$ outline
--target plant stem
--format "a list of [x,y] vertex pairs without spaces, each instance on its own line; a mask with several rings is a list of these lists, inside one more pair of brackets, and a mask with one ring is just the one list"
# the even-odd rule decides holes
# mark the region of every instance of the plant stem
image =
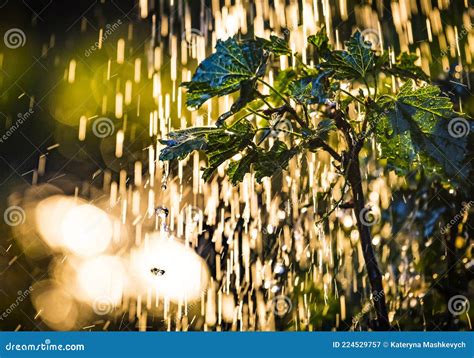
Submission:
[[314,148],[320,147],[330,154],[334,159],[341,163],[342,161],[342,157],[331,147],[326,142],[319,138],[316,138],[310,141],[309,140],[310,150]]
[[341,91],[353,98],[355,100],[359,102],[360,103],[365,106],[365,103],[361,100],[356,97],[349,92],[344,90],[341,87],[340,90]]
[[260,78],[258,78],[259,83],[260,82],[272,90],[276,95],[282,99],[284,103],[291,107],[291,106],[288,100],[276,89],[264,80]]
[[233,128],[235,125],[239,123],[244,119],[250,116],[251,115],[255,113],[250,112],[252,113],[248,113],[239,118],[230,125],[229,128]]
[[372,240],[370,228],[363,218],[365,206],[365,200],[362,185],[362,181],[358,153],[352,152],[351,159],[348,170],[348,178],[353,194],[354,210],[357,222],[357,225],[360,236],[363,254],[366,268],[372,292],[377,299],[372,301],[377,314],[377,323],[376,330],[389,330],[390,326],[385,299],[385,295],[382,280],[382,275],[377,262],[372,246]]
[[303,110],[305,117],[306,124],[309,128],[310,124],[310,119],[309,115],[308,110],[305,104],[303,104],[302,106],[303,108]]
[[[297,136],[298,137],[303,138],[305,137],[301,134],[290,130],[280,129],[276,129],[276,131],[278,131],[286,133]],[[268,127],[261,127],[256,129],[256,132],[266,130],[275,130],[274,128]]]
[[257,111],[254,110],[250,108],[248,110],[253,114],[262,118],[268,121],[270,120],[270,118],[266,116],[265,116]]
[[257,95],[268,107],[269,108],[273,108],[273,106],[266,100],[265,95],[264,95],[257,91]]
[[286,112],[290,114],[297,122],[302,128],[307,128],[307,124],[301,119],[297,113],[294,108],[287,104],[286,104],[279,107],[274,108],[270,108],[263,111],[263,113],[267,115],[271,115],[275,113],[281,116]]

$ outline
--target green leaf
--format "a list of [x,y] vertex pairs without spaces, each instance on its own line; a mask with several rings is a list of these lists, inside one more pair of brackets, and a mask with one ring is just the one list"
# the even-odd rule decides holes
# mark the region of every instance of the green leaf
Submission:
[[290,83],[289,87],[289,91],[291,95],[296,101],[300,103],[311,104],[312,102],[312,98],[311,94],[312,90],[312,83],[313,77],[307,77],[305,78],[299,79]]
[[[208,165],[203,174],[203,179],[208,180],[219,166],[225,161],[231,158],[253,144],[252,140],[255,135],[255,129],[251,123],[247,121],[242,121],[230,127],[197,127],[171,132],[168,140],[160,140],[161,143],[167,146],[161,150],[159,160],[167,161],[184,158],[195,150],[201,150],[205,152],[208,160]],[[236,174],[238,178],[241,174],[240,173],[243,169],[236,168]]]
[[[291,67],[284,70],[278,72],[273,85],[275,89],[277,89],[280,93],[288,95],[292,92],[289,89],[292,82],[297,79],[298,75],[296,68],[291,68]],[[269,97],[276,102],[280,99],[273,93],[275,92],[271,91]]]
[[[224,41],[218,40],[216,47],[216,52],[211,55],[200,63],[191,81],[182,83],[182,86],[186,88],[188,92],[186,103],[188,106],[198,108],[209,99],[215,96],[223,96],[238,91],[245,85],[254,84],[257,78],[264,75],[265,67],[269,53],[255,40],[245,40],[239,41],[235,36]],[[247,97],[246,102],[254,98],[252,97]]]
[[320,31],[314,35],[312,35],[307,38],[308,42],[309,43],[316,47],[316,52],[319,57],[323,58],[327,55],[331,48],[330,44],[329,43],[329,39],[327,35],[325,27],[322,27]]
[[250,148],[245,155],[243,155],[241,159],[230,163],[228,168],[227,173],[233,185],[235,185],[243,180],[245,174],[250,173],[252,168],[254,169],[257,182],[260,183],[264,177],[270,177],[286,169],[289,161],[294,155],[298,153],[298,149],[296,148],[289,149],[283,141],[276,140],[270,150],[266,151],[261,148]]
[[256,39],[258,44],[263,48],[268,51],[273,53],[276,55],[291,55],[292,53],[287,40],[274,35],[270,35],[270,40],[268,40],[264,38],[257,37]]
[[464,176],[467,169],[463,164],[467,141],[466,137],[462,138],[454,138],[448,131],[449,120],[457,116],[448,97],[441,96],[439,87],[429,85],[414,89],[412,79],[404,84],[395,98],[382,98],[378,103],[385,110],[378,125],[377,134],[382,147],[382,156],[388,159],[388,163],[400,174],[404,174],[411,168],[423,167],[427,172],[440,174],[445,173],[451,178]]
[[251,165],[258,160],[258,149],[253,149],[255,150],[250,151],[239,160],[238,161],[234,161],[230,163],[228,168],[227,173],[232,184],[235,185],[240,182],[244,179],[245,175],[251,171]]
[[390,65],[388,57],[382,66],[382,70],[395,76],[406,79],[422,80],[428,82],[429,78],[423,71],[420,67],[415,64],[418,58],[416,54],[412,53],[411,54],[403,52],[399,55],[396,60],[395,64]]
[[322,119],[318,124],[316,131],[317,136],[323,140],[328,140],[329,134],[332,131],[337,129],[335,123],[333,119]]
[[329,85],[329,71],[324,71],[316,76],[305,77],[292,82],[289,87],[289,91],[292,97],[298,102],[304,104],[321,104],[325,103],[330,96]]
[[347,50],[341,51],[333,51],[328,53],[326,57],[326,61],[321,63],[319,67],[332,70],[334,74],[334,78],[342,80],[346,80],[365,79],[370,72],[374,69],[375,57],[373,52],[364,40],[359,31],[357,31],[346,43]]
[[273,145],[269,152],[261,152],[258,157],[258,161],[254,164],[255,174],[258,183],[260,183],[264,177],[270,177],[277,173],[279,173],[287,168],[289,160],[299,151],[295,148],[289,149],[283,141],[276,140]]
[[193,128],[185,129],[169,133],[169,140],[159,140],[163,144],[167,146],[161,150],[159,159],[163,161],[168,161],[178,159],[183,159],[188,155],[195,150],[201,150],[205,148],[207,144],[205,139],[205,135],[215,131],[219,131],[219,129],[215,127],[195,127]]
[[247,121],[242,121],[228,128],[226,127],[222,127],[222,132],[215,132],[207,134],[206,137],[207,145],[205,150],[208,160],[208,166],[203,173],[203,178],[206,182],[211,178],[216,169],[227,160],[239,153],[247,147],[253,145],[252,139],[255,137],[255,129],[251,123]]

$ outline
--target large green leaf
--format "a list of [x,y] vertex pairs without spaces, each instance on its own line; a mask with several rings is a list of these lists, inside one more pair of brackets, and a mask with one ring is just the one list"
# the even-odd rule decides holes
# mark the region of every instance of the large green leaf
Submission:
[[215,96],[220,96],[232,93],[241,89],[244,85],[248,86],[256,80],[259,76],[263,76],[268,55],[268,53],[258,41],[254,40],[238,40],[235,36],[224,41],[218,40],[215,52],[200,63],[190,82],[181,83],[183,87],[187,88],[188,94],[186,104],[192,107],[199,107],[209,99]]
[[369,73],[373,70],[375,62],[375,55],[365,41],[358,30],[346,43],[347,50],[341,51],[332,51],[327,53],[326,61],[321,63],[319,67],[334,71],[332,72],[335,79],[348,80],[365,79]]
[[251,172],[251,165],[257,161],[259,156],[259,149],[249,150],[240,160],[230,162],[227,173],[232,184],[235,185],[243,180],[246,174]]
[[449,99],[441,95],[439,88],[429,85],[419,88],[414,88],[413,80],[409,80],[404,84],[395,98],[385,97],[378,101],[378,105],[385,110],[377,127],[378,139],[382,146],[382,156],[388,159],[388,163],[400,173],[406,173],[410,168],[422,167],[428,172],[441,174],[441,170],[450,178],[458,177],[462,179],[467,169],[463,164],[467,141],[466,137],[462,138],[454,138],[448,131],[449,120],[457,116]]

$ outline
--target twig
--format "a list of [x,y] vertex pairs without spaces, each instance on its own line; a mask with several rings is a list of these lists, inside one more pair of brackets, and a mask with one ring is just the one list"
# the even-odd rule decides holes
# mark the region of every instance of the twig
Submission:
[[298,115],[294,108],[293,108],[288,104],[286,104],[279,107],[266,109],[262,112],[266,115],[270,115],[275,114],[282,115],[287,112],[288,113],[295,119],[302,128],[307,128],[307,126],[304,122]]

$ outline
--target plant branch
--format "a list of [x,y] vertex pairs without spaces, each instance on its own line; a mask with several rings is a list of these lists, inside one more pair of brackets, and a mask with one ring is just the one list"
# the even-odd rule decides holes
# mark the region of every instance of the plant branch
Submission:
[[253,114],[254,114],[268,121],[270,121],[268,120],[271,119],[266,116],[262,114],[257,111],[254,110],[250,108],[248,110]]
[[308,110],[305,104],[302,104],[303,111],[305,116],[305,120],[308,127],[309,127],[310,123],[310,120]]
[[260,78],[257,79],[257,80],[272,90],[276,95],[282,99],[284,103],[291,107],[291,106],[287,98],[284,97],[281,93],[281,92],[276,89],[267,82],[264,80]]
[[378,296],[378,300],[372,300],[377,314],[377,330],[389,330],[390,326],[385,299],[385,293],[382,281],[382,275],[378,265],[376,257],[372,247],[372,239],[369,225],[364,218],[367,210],[365,206],[365,202],[362,184],[362,180],[358,155],[352,151],[347,167],[348,173],[348,179],[353,193],[354,211],[356,217],[358,230],[359,231],[365,264],[369,280],[373,294]]
[[353,95],[349,92],[344,90],[345,89],[340,88],[340,92],[341,91],[360,103],[365,106],[365,103],[361,100]]
[[239,123],[244,119],[255,113],[253,113],[250,109],[251,113],[248,113],[239,118],[232,123],[229,127],[229,129],[233,128],[235,125]]
[[344,196],[346,188],[347,188],[348,184],[347,178],[345,178],[345,181],[342,189],[341,190],[342,194],[340,199],[334,204],[333,208],[332,208],[323,215],[319,220],[314,223],[314,225],[317,225],[325,220],[338,208],[339,208],[340,202],[341,204],[344,199]]
[[324,141],[320,138],[315,138],[311,140],[310,140],[308,144],[312,147],[315,148],[320,147],[330,154],[333,158],[341,163],[342,163],[342,156],[338,153]]
[[261,93],[257,91],[256,90],[258,98],[260,98],[268,107],[269,108],[273,108],[273,106],[267,101],[265,97],[267,97]]
[[304,121],[300,118],[294,108],[289,105],[290,104],[286,104],[279,107],[274,108],[270,108],[263,111],[264,114],[267,115],[277,114],[281,116],[285,113],[289,113],[298,123],[302,128],[307,128],[307,126]]
[[343,133],[346,140],[348,146],[351,151],[355,145],[354,141],[353,136],[353,130],[350,124],[346,121],[344,117],[345,117],[344,113],[340,110],[335,110],[332,114],[333,119],[334,117],[336,127]]

